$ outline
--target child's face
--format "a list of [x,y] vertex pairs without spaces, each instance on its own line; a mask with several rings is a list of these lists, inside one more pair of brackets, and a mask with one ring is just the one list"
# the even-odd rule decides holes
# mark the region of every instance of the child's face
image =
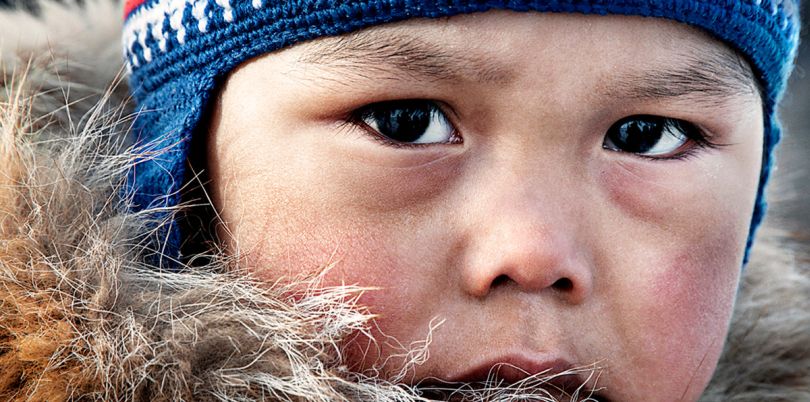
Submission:
[[[325,282],[380,287],[360,299],[377,315],[379,347],[367,349],[360,338],[347,348],[347,362],[357,370],[367,369],[402,351],[393,345],[424,340],[434,317],[445,321],[433,332],[429,359],[404,381],[414,383],[429,376],[452,381],[484,379],[469,371],[501,360],[531,370],[600,364],[604,398],[616,401],[695,401],[713,373],[727,331],[758,182],[763,137],[761,104],[748,68],[728,48],[686,25],[646,18],[491,12],[483,14],[382,26],[340,39],[318,40],[253,60],[234,71],[223,87],[213,118],[207,146],[214,201],[247,265],[267,281],[336,263]],[[391,358],[382,371],[393,376],[402,359]]]

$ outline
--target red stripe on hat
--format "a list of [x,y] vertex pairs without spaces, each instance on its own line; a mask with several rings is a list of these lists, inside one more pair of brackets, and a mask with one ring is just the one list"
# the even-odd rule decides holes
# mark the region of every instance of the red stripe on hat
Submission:
[[129,16],[132,11],[141,5],[146,1],[144,0],[126,0],[126,2],[124,8],[124,19],[125,19]]

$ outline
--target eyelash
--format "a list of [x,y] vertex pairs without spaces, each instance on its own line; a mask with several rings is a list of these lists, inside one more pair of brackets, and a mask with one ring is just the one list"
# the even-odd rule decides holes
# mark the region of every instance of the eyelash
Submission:
[[699,126],[682,120],[677,120],[682,124],[686,125],[694,129],[692,135],[688,135],[689,140],[695,144],[694,146],[690,147],[683,151],[670,156],[660,157],[650,156],[646,155],[634,154],[633,155],[646,160],[657,161],[681,161],[688,160],[698,155],[700,151],[717,149],[729,145],[715,142],[712,141],[712,136],[705,130]]
[[[364,131],[366,135],[381,145],[398,149],[419,149],[439,145],[457,144],[453,143],[440,144],[434,143],[409,143],[396,141],[381,134],[367,124],[364,119],[368,117],[375,106],[396,102],[427,102],[436,107],[438,112],[442,113],[454,130],[453,135],[459,138],[459,143],[463,142],[456,125],[450,117],[456,114],[447,112],[448,106],[436,101],[415,99],[409,100],[379,102],[366,105],[352,111],[342,119],[341,125],[348,129],[359,128]],[[716,149],[729,145],[718,143],[712,141],[712,135],[698,125],[678,119],[670,118],[666,118],[690,129],[686,131],[688,140],[694,144],[683,151],[669,156],[653,156],[634,153],[629,154],[647,160],[659,162],[666,161],[681,161],[690,159],[698,155],[701,150]],[[624,120],[637,116],[630,116],[619,120]]]
[[421,149],[438,145],[435,143],[414,143],[398,142],[383,135],[372,128],[364,121],[375,107],[379,107],[382,105],[393,103],[421,102],[428,103],[435,107],[437,112],[442,114],[453,128],[453,135],[459,139],[459,142],[446,143],[442,145],[455,145],[463,143],[463,139],[460,135],[457,125],[453,121],[456,114],[449,106],[439,101],[423,99],[405,99],[401,100],[376,102],[366,105],[352,111],[342,119],[341,125],[348,129],[357,128],[361,129],[368,137],[382,145],[398,149]]

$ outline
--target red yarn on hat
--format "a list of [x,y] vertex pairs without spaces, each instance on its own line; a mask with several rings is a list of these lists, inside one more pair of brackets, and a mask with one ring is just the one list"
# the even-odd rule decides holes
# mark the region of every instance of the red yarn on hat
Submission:
[[125,20],[128,16],[129,16],[131,12],[145,2],[145,0],[126,0],[124,7],[124,12],[123,16]]

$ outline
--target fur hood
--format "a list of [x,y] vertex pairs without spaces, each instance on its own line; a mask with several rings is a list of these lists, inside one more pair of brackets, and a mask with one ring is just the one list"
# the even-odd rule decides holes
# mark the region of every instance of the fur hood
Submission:
[[[148,213],[127,213],[126,202],[117,196],[127,170],[139,152],[126,143],[126,133],[133,118],[121,70],[118,9],[113,4],[88,2],[84,9],[45,4],[41,20],[21,12],[0,12],[0,37],[4,42],[0,61],[5,72],[0,78],[0,315],[0,400],[20,401],[103,400],[161,401],[190,400],[403,401],[425,400],[420,390],[349,372],[340,365],[339,342],[349,334],[366,329],[373,317],[354,303],[363,290],[355,287],[320,288],[316,278],[303,278],[309,290],[302,293],[280,285],[259,285],[221,253],[214,253],[206,267],[181,273],[159,273],[146,262],[148,229],[155,226]],[[766,226],[762,229],[743,280],[728,341],[716,373],[701,401],[810,401],[810,263],[795,236]],[[456,392],[454,400],[553,400],[543,391],[517,386]],[[424,346],[406,352],[414,365],[427,357]],[[570,400],[593,400],[584,392]],[[24,28],[23,45],[15,38]]]

